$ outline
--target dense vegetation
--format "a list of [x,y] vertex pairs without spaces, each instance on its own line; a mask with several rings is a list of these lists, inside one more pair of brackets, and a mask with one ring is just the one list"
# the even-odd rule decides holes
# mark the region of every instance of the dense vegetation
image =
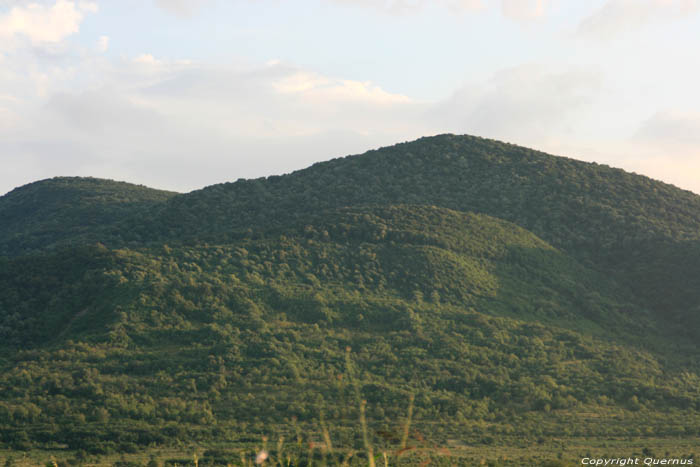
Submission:
[[126,217],[146,217],[148,211],[176,194],[121,182],[91,178],[59,177],[20,187],[0,198],[0,256],[15,256],[54,248],[61,245],[72,245],[96,242],[108,233],[112,241],[120,241],[122,223]]
[[552,438],[673,437],[688,439],[700,435],[700,370],[697,338],[700,325],[700,196],[615,169],[574,161],[488,140],[445,135],[320,164],[286,176],[218,185],[183,196],[97,179],[53,179],[19,188],[0,199],[0,343],[0,449],[64,448],[90,456],[192,442],[210,446],[259,440],[263,435],[294,437],[295,426],[309,434],[328,424],[336,444],[359,450],[364,444],[357,422],[365,399],[370,436],[375,446],[398,446],[410,396],[415,396],[411,443],[428,436],[438,445],[452,440],[484,446],[522,440],[536,442]]

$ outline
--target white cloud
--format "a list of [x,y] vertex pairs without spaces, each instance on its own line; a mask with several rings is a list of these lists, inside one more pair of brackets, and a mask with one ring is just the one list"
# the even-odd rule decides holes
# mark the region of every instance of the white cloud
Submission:
[[[350,80],[273,60],[264,65],[247,67],[209,66],[183,61],[173,61],[148,53],[119,60],[101,54],[109,48],[109,37],[103,36],[88,50],[43,61],[29,46],[0,55],[0,162],[11,169],[0,173],[0,194],[19,184],[54,175],[89,175],[124,179],[138,183],[185,191],[218,182],[291,171],[321,160],[445,131],[487,136],[574,157],[586,157],[651,174],[700,191],[691,171],[698,168],[700,120],[697,115],[671,111],[661,112],[641,126],[634,140],[617,146],[614,141],[595,140],[597,128],[616,119],[600,115],[616,106],[598,97],[603,78],[598,71],[581,67],[528,65],[505,69],[488,79],[469,83],[441,102],[420,102],[365,80]],[[45,17],[65,19],[47,24],[73,24],[57,33],[27,33],[33,29],[13,20],[12,38],[27,37],[32,44],[52,38],[61,41],[79,27],[81,19],[56,13],[58,5],[73,5],[73,11],[83,15],[95,8],[61,0],[39,9]],[[513,19],[527,20],[546,15],[547,1],[526,0],[522,3],[493,1],[490,5]],[[363,5],[381,8],[419,8],[427,2],[367,2]],[[485,2],[442,2],[443,6],[470,10],[490,6]],[[0,16],[6,36],[13,11],[33,9],[25,3]]]
[[156,59],[152,54],[145,53],[138,56],[133,60],[135,63],[147,65],[157,65],[162,63],[161,61]]
[[[52,80],[47,81],[47,97],[21,102],[22,113],[6,116],[16,121],[12,127],[0,128],[0,151],[4,164],[18,158],[24,160],[31,180],[59,174],[72,174],[116,177],[160,187],[187,190],[217,182],[290,171],[333,156],[353,153],[426,134],[420,116],[423,105],[369,83],[335,78],[281,63],[248,68],[210,67],[160,59],[145,53],[135,59],[118,62],[85,62],[75,70],[77,75],[98,75],[95,85],[71,91]],[[15,175],[0,176],[0,193],[10,189],[19,182]],[[0,112],[0,123],[5,119],[5,113]]]
[[[429,6],[435,6],[459,13],[483,11],[490,7],[500,9],[504,16],[512,19],[526,21],[544,17],[549,6],[555,0],[325,0],[328,2],[342,5],[372,8],[393,15],[402,15],[416,13]],[[190,17],[206,5],[212,4],[214,0],[154,0],[157,6],[170,13],[183,17]]]
[[455,11],[475,11],[484,8],[484,1],[480,0],[384,0],[328,0],[335,3],[374,8],[392,14],[405,14],[417,11],[430,4],[448,8]]
[[501,5],[504,16],[518,20],[532,20],[545,16],[548,7],[551,2],[550,0],[501,0]]
[[[587,146],[614,148],[614,143],[580,138],[579,127],[597,96],[601,78],[595,70],[531,65],[502,70],[486,81],[467,85],[440,103],[418,102],[370,83],[336,78],[276,61],[256,67],[210,66],[161,59],[148,54],[119,62],[97,61],[75,64],[77,76],[98,76],[91,84],[72,91],[61,84],[61,75],[47,75],[45,96],[0,98],[0,152],[3,164],[23,168],[0,174],[0,193],[22,183],[54,175],[89,175],[124,179],[153,186],[184,191],[219,182],[291,171],[321,160],[446,131],[491,137],[574,157],[592,155]],[[661,141],[688,140],[683,152],[691,155],[700,117],[674,112],[658,114],[641,127],[637,139],[609,154],[597,154],[594,159],[649,173],[691,188],[698,184],[672,167],[692,168],[695,160],[675,166],[671,159],[665,161],[671,168],[663,168],[653,154],[677,154]],[[629,147],[645,147],[645,157],[625,159],[624,154],[643,154]],[[15,82],[21,81],[22,70],[16,70]],[[0,86],[6,84],[0,67]]]
[[85,15],[97,11],[97,5],[92,2],[77,2],[62,0],[57,0],[55,4],[49,6],[36,3],[14,6],[7,12],[0,16],[0,40],[7,43],[19,38],[25,38],[35,44],[59,42],[71,35],[77,33]]
[[207,4],[212,2],[212,0],[155,0],[156,5],[166,11],[177,16],[186,17],[190,17]]
[[662,145],[667,147],[672,146],[700,146],[700,113],[675,110],[664,110],[657,113],[643,123],[635,134],[634,139],[644,143],[651,144]]
[[[469,11],[478,10],[484,7],[489,0],[325,0],[334,3],[373,8],[393,14],[401,14],[413,12],[430,4],[433,4],[459,11]],[[208,4],[213,4],[215,0],[154,0],[156,5],[166,11],[175,15],[185,17],[189,17]]]
[[107,35],[103,35],[99,37],[99,38],[96,45],[96,50],[101,53],[103,53],[107,51],[109,47],[109,43],[110,39]]
[[545,16],[549,6],[554,0],[328,0],[336,3],[375,8],[393,14],[404,14],[416,12],[429,5],[439,6],[457,12],[475,12],[484,10],[490,7],[498,8],[505,17],[517,20],[531,20]]
[[597,71],[583,68],[559,68],[540,65],[524,65],[499,72],[486,82],[471,84],[463,87],[431,111],[432,118],[453,131],[472,133],[539,147],[552,135],[562,136],[575,134],[580,117],[595,100],[601,87],[601,76]]
[[13,125],[17,118],[14,108],[18,104],[18,99],[11,95],[0,94],[0,131],[9,129],[11,125]]
[[564,138],[578,124],[577,117],[595,97],[599,78],[596,73],[586,69],[527,66],[504,70],[485,82],[468,85],[441,103],[420,102],[382,88],[373,83],[336,78],[277,61],[251,68],[215,67],[169,61],[147,54],[96,69],[76,69],[77,75],[99,74],[99,86],[76,92],[49,88],[48,98],[31,113],[23,115],[22,124],[0,143],[0,154],[23,154],[49,175],[60,169],[52,161],[65,159],[60,173],[116,177],[166,188],[186,190],[221,181],[286,172],[320,160],[446,131],[484,135],[540,148],[554,135]]
[[406,96],[387,92],[370,82],[363,82],[348,80],[331,79],[316,73],[305,71],[296,71],[271,82],[274,89],[282,94],[297,95],[305,99],[313,99],[319,102],[337,102],[341,101],[352,102],[364,101],[375,105],[411,103],[411,99]]
[[[404,96],[388,92],[371,83],[337,79],[289,65],[279,64],[245,69],[221,67],[206,67],[169,64],[162,67],[162,79],[139,89],[138,101],[174,116],[179,120],[204,125],[210,129],[232,137],[249,139],[282,138],[313,135],[341,131],[368,135],[415,127],[416,109],[422,106]],[[406,112],[414,116],[401,115]]]
[[700,0],[608,0],[601,8],[580,22],[577,34],[602,39],[608,39],[635,28],[654,21],[675,19],[685,17],[697,13],[700,9]]

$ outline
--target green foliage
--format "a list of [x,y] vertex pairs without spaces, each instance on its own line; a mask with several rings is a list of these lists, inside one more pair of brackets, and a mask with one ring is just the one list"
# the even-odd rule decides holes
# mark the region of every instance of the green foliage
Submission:
[[[313,166],[290,175],[215,186],[181,196],[126,184],[92,179],[55,179],[22,187],[0,199],[0,278],[0,446],[7,449],[60,448],[95,457],[169,445],[258,442],[264,434],[290,439],[328,425],[335,443],[356,451],[356,459],[402,445],[419,452],[426,436],[441,444],[454,439],[486,449],[517,438],[536,442],[558,437],[692,437],[700,434],[700,372],[696,337],[699,321],[700,197],[615,169],[564,159],[483,139],[443,135]],[[209,457],[236,463],[238,452],[210,453]],[[410,400],[412,421],[410,434],[401,426]]]
[[0,198],[0,256],[14,256],[70,245],[100,242],[123,242],[119,226],[128,218],[141,215],[149,209],[172,197],[176,194],[121,182],[91,178],[67,177],[57,177],[20,187]]
[[[283,229],[299,216],[316,215],[325,211],[348,206],[399,204],[433,205],[459,211],[483,213],[512,222],[527,229],[584,264],[590,265],[631,288],[667,320],[669,312],[680,312],[700,302],[700,286],[688,287],[689,278],[700,276],[700,196],[648,178],[608,167],[550,155],[513,145],[469,136],[441,135],[321,163],[288,175],[216,185],[168,200],[153,217],[153,224],[142,224],[143,229],[170,239],[219,241],[275,227]],[[679,261],[668,261],[669,250]]]
[[3,309],[21,310],[22,326],[5,315],[4,347],[24,349],[7,358],[0,380],[0,391],[7,396],[0,405],[0,423],[15,427],[1,441],[18,449],[48,439],[94,455],[133,451],[154,443],[233,436],[240,430],[260,434],[294,417],[307,427],[316,424],[321,412],[352,442],[357,406],[345,367],[345,347],[352,347],[361,397],[368,401],[367,418],[372,434],[394,430],[386,421],[401,419],[407,393],[415,394],[415,424],[418,430],[435,432],[437,419],[446,436],[470,437],[480,441],[504,435],[603,435],[611,428],[596,418],[571,427],[565,422],[572,414],[623,409],[627,422],[615,429],[636,433],[641,419],[670,435],[698,429],[696,418],[686,418],[683,426],[659,425],[667,412],[697,407],[697,369],[684,367],[682,374],[663,365],[667,355],[644,350],[629,342],[632,336],[608,332],[610,328],[649,333],[652,323],[629,319],[614,296],[603,296],[607,281],[521,228],[483,215],[464,214],[437,208],[400,206],[340,210],[314,225],[304,222],[279,234],[225,245],[111,250],[89,247],[7,261],[0,283]]

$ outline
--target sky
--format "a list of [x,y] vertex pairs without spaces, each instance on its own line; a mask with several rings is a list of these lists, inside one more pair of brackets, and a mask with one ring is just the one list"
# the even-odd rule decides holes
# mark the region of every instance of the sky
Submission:
[[90,176],[119,180],[183,192],[226,181],[287,173],[317,162],[435,134],[469,134],[501,140],[568,157],[620,167],[700,193],[700,0],[67,0],[0,0],[0,195],[27,183],[55,176]]

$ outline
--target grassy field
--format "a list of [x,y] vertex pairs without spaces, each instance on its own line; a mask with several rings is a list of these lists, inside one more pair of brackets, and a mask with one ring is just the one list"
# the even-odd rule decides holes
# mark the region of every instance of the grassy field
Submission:
[[[659,463],[664,459],[679,459],[679,465],[692,465],[696,463],[695,455],[700,447],[700,440],[696,438],[674,439],[648,438],[630,439],[547,439],[532,443],[514,438],[504,445],[466,445],[457,440],[450,440],[443,446],[436,446],[426,441],[410,443],[403,449],[396,447],[390,450],[372,449],[376,466],[394,465],[497,466],[547,466],[551,467],[584,465],[583,460],[627,458],[639,459],[637,465],[674,465]],[[244,443],[225,446],[189,446],[154,448],[145,452],[98,457],[90,456],[81,458],[80,454],[62,451],[0,452],[0,465],[19,467],[50,466],[55,464],[59,466],[111,467],[162,466],[199,466],[256,465],[256,460],[261,461],[260,453],[265,452],[269,456],[260,464],[269,466],[306,465],[322,466],[345,465],[370,465],[366,450],[352,450],[340,448],[328,449],[322,433],[311,435],[300,443],[296,441],[262,440],[258,443]]]

